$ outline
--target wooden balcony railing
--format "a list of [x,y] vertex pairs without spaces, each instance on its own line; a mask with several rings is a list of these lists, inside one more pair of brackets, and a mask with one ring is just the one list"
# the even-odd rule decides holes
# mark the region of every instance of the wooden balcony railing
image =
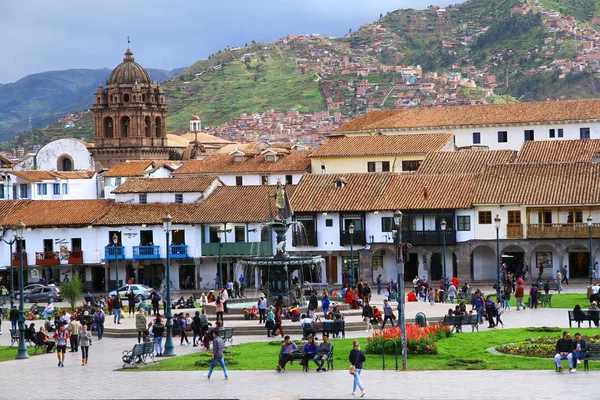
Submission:
[[40,265],[44,266],[51,265],[59,265],[60,261],[59,252],[36,252],[36,265]]
[[507,238],[523,238],[523,224],[519,223],[510,223],[506,225],[507,231]]
[[83,264],[83,252],[80,250],[73,250],[75,251],[70,251],[68,252],[69,256],[68,261],[69,264]]
[[[585,223],[561,224],[529,224],[527,228],[527,237],[531,239],[542,239],[565,238],[575,238],[584,239],[589,237],[589,226]],[[600,237],[600,224],[594,223],[591,228],[593,237]]]

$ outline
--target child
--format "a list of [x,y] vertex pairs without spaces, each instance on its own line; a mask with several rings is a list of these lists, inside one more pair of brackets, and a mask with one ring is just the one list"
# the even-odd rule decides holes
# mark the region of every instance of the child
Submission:
[[504,301],[500,299],[500,296],[497,300],[496,305],[496,327],[500,324],[501,324],[503,329],[504,327],[504,325],[502,320],[501,319],[501,315],[503,311],[503,305]]

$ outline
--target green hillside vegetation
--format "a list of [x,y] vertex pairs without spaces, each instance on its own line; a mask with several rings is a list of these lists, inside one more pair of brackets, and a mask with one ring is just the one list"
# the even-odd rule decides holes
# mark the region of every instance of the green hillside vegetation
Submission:
[[563,14],[572,16],[578,20],[584,22],[588,22],[596,16],[600,15],[600,0],[538,0],[540,4],[549,9],[559,12]]
[[[319,87],[312,74],[303,74],[296,72],[295,62],[286,59],[276,51],[275,46],[267,46],[268,50],[249,57],[244,63],[237,58],[229,62],[224,60],[224,67],[219,70],[204,74],[191,81],[173,80],[167,87],[166,93],[170,98],[167,126],[170,132],[180,133],[186,130],[189,125],[189,118],[193,115],[202,115],[203,124],[212,126],[229,121],[243,112],[249,113],[262,112],[271,109],[282,111],[296,108],[303,112],[323,111],[324,105]],[[183,76],[189,78],[193,77],[194,71],[200,70],[210,64],[203,63],[187,69]],[[236,52],[238,56],[245,54],[247,49]],[[215,59],[211,58],[211,64],[215,64]]]

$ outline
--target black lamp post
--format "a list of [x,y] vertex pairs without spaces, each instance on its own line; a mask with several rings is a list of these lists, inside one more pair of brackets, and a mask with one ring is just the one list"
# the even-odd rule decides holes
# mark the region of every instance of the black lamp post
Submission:
[[496,262],[496,288],[497,296],[500,294],[501,286],[500,265],[500,261],[499,238],[499,230],[501,222],[499,215],[496,215],[495,219],[494,217],[494,222],[496,230]]
[[166,278],[167,282],[166,305],[165,315],[166,317],[166,338],[163,356],[175,356],[172,334],[173,323],[172,318],[171,293],[170,264],[170,232],[173,218],[168,213],[162,218],[163,228],[165,232],[166,244]]
[[218,289],[219,291],[223,284],[223,280],[222,261],[222,245],[223,247],[222,241],[225,231],[221,229],[217,229],[217,233],[219,240],[218,261],[218,279],[217,286],[218,284],[217,291]]
[[116,267],[115,265],[116,281],[116,295],[118,299],[119,297],[119,273],[118,275],[119,265],[118,261],[119,257],[119,252],[118,243],[119,239],[116,233],[114,233],[112,238],[113,242],[115,261]]
[[591,215],[592,214],[590,214],[587,219],[588,226],[589,240],[589,283],[591,287],[593,280],[594,273],[593,268],[593,260],[594,260],[592,248],[592,229],[593,219]]
[[446,267],[446,241],[445,236],[447,225],[447,224],[444,218],[440,222],[440,227],[442,235],[443,248],[442,259],[443,269],[444,291],[444,295],[446,295],[447,297],[448,285],[448,279]]
[[18,322],[19,330],[19,341],[16,359],[25,359],[29,358],[25,341],[25,325],[24,302],[24,295],[23,291],[24,283],[23,247],[22,243],[26,226],[21,220],[20,222],[15,225],[14,230],[17,236],[14,238],[22,242],[19,246],[19,297],[19,318]]
[[402,234],[402,219],[403,213],[398,210],[393,213],[394,222],[396,227],[395,243],[396,247],[396,261],[398,273],[398,289],[397,298],[398,304],[399,324],[401,328],[401,340],[402,362],[402,370],[407,370],[407,358],[406,335],[405,310],[404,270]]
[[[10,266],[10,309],[12,309],[14,305],[14,284],[13,251],[13,244],[17,241],[16,234],[14,226],[12,230],[13,239],[9,241],[5,240],[1,235],[0,240],[10,246],[9,264]],[[0,231],[4,232],[4,228],[0,227]]]
[[354,284],[355,282],[355,272],[354,268],[353,251],[353,238],[355,227],[352,221],[348,227],[348,232],[350,235],[350,254],[351,272],[351,276],[349,280],[350,284]]

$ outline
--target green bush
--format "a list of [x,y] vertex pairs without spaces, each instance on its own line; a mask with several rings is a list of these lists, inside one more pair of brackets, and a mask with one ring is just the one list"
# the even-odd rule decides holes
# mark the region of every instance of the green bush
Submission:
[[78,274],[74,274],[73,278],[69,282],[65,282],[61,283],[61,290],[65,299],[68,301],[72,308],[75,308],[78,300],[82,297],[83,293],[83,284]]

